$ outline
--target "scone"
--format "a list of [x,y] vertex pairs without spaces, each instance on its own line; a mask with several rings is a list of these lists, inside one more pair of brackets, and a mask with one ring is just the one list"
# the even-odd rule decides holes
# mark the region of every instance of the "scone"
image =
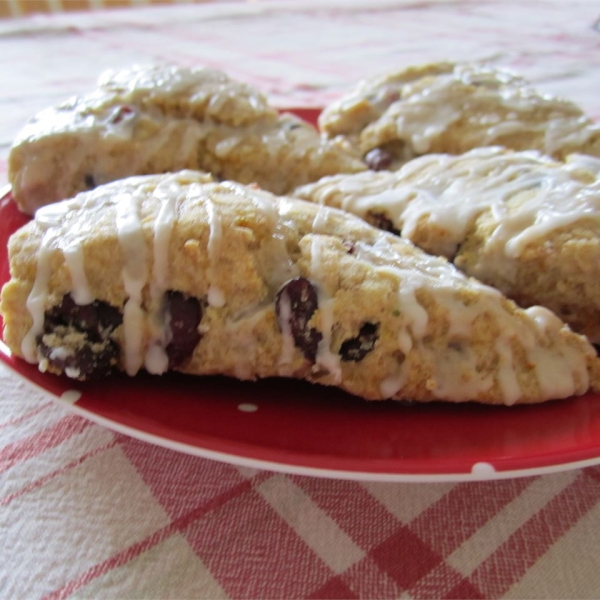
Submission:
[[9,176],[15,200],[23,211],[32,214],[41,205],[71,197],[78,192],[131,175],[161,173],[187,169],[210,171],[217,178],[256,184],[275,193],[284,193],[301,184],[338,172],[354,172],[364,169],[364,164],[335,143],[323,140],[312,126],[290,114],[279,114],[258,91],[215,70],[169,66],[152,66],[105,73],[100,79],[96,90],[44,111],[31,120],[17,136],[9,155]]
[[350,143],[373,170],[395,169],[408,160],[427,153],[441,153],[460,154],[477,147],[499,145],[516,150],[536,149],[559,160],[574,152],[600,156],[600,129],[572,102],[540,93],[521,78],[507,71],[471,64],[437,63],[384,74],[361,82],[351,91],[328,106],[319,117],[319,126],[327,137],[342,139]]
[[406,399],[420,401],[476,401],[493,404],[531,403],[581,394],[598,384],[598,360],[592,346],[548,311],[539,307],[522,310],[494,289],[466,277],[443,258],[428,256],[409,242],[379,230],[342,211],[272,194],[233,182],[208,182],[200,173],[186,172],[171,175],[136,177],[107,184],[68,200],[39,209],[35,218],[12,236],[9,246],[12,279],[2,289],[1,308],[5,321],[4,339],[13,352],[47,371],[85,380],[121,369],[133,377],[141,368],[158,375],[172,369],[196,375],[219,374],[245,379],[283,376],[337,387],[367,399]]
[[318,203],[340,208],[360,216],[375,225],[408,239],[429,253],[446,257],[467,274],[495,287],[524,307],[539,304],[552,310],[575,330],[586,335],[595,343],[600,343],[600,159],[582,155],[569,157],[566,163],[556,162],[535,152],[513,152],[491,147],[473,150],[462,155],[428,155],[413,160],[396,172],[368,172],[351,176],[332,176],[296,190],[298,197]]

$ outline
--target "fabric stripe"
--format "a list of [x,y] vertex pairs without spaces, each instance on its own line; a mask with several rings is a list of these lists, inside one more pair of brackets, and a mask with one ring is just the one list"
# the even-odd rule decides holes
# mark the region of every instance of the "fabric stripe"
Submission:
[[565,488],[572,483],[577,476],[577,472],[570,471],[559,474],[536,479],[518,496],[490,519],[446,559],[447,563],[465,576],[469,575],[517,530]]
[[45,429],[33,436],[20,440],[0,449],[0,474],[19,462],[29,459],[42,453],[48,449],[57,446],[74,435],[81,432],[92,425],[92,423],[76,415],[68,415],[52,426]]
[[485,596],[474,584],[451,567],[446,562],[442,562],[420,579],[411,587],[407,591],[407,596],[412,599],[417,599],[428,600],[433,597],[440,598],[484,598]]
[[172,598],[176,599],[207,598],[211,600],[221,600],[229,597],[204,563],[193,551],[182,534],[175,533],[123,565],[115,568],[98,577],[79,590],[77,596],[81,598],[124,598],[123,590],[132,589],[131,579],[135,578],[135,598],[143,598],[143,600]]
[[[121,441],[121,448],[157,500],[173,520],[187,514],[191,507],[206,503],[217,497],[226,497],[228,490],[235,489],[244,480],[235,467],[212,461],[208,461],[163,448],[159,448],[132,438],[123,437]],[[261,481],[260,477],[251,481],[245,480],[254,485]]]
[[407,524],[430,506],[435,504],[457,485],[453,483],[415,484],[407,488],[405,493],[399,494],[397,487],[387,483],[367,482],[362,484],[366,490],[384,506],[392,514],[403,523]]
[[232,499],[201,519],[197,520],[184,532],[192,548],[212,572],[219,575],[219,583],[232,598],[304,598],[336,575],[325,563],[254,488]]
[[0,429],[7,427],[13,427],[22,423],[27,420],[31,419],[55,404],[53,401],[48,401],[38,406],[23,414],[13,418],[7,421],[0,423]]
[[598,554],[598,523],[600,523],[600,505],[596,505],[573,526],[563,537],[556,541],[540,559],[524,574],[523,578],[505,592],[504,598],[598,598],[600,587],[600,560]]
[[37,479],[26,486],[11,494],[0,499],[0,506],[5,506],[17,498],[42,486],[59,476],[63,475],[68,471],[82,464],[87,460],[115,446],[117,442],[113,440],[108,443],[93,449],[62,467]]
[[364,551],[351,540],[340,528],[336,522],[329,517],[297,486],[287,477],[283,475],[276,475],[257,486],[256,490],[294,530],[318,555],[335,573],[339,574],[364,557]]
[[110,430],[99,427],[88,427],[83,431],[72,436],[61,444],[47,450],[41,455],[17,463],[0,475],[0,479],[3,483],[2,488],[3,495],[11,495],[28,486],[37,480],[44,478],[50,474],[60,470],[66,465],[75,461],[80,457],[89,453],[99,447],[104,447],[116,438]]
[[443,556],[447,557],[482,527],[485,523],[519,495],[533,481],[530,477],[512,480],[458,484],[410,523],[411,530]]
[[221,496],[213,498],[205,504],[198,506],[184,515],[174,520],[167,525],[159,529],[143,540],[128,547],[89,569],[77,578],[69,582],[60,588],[44,596],[44,600],[60,600],[66,598],[96,578],[110,571],[127,563],[155,546],[177,532],[181,532],[193,522],[212,510],[221,506],[233,498],[251,489],[251,482],[244,481]]
[[540,557],[596,504],[600,495],[600,483],[587,477],[584,473],[578,471],[575,480],[551,500],[518,530],[472,573],[470,580],[486,593],[487,597],[498,597],[502,595],[530,569]]
[[384,571],[378,565],[370,556],[366,556],[363,560],[351,566],[342,576],[342,578],[346,585],[360,598],[372,598],[376,599],[385,598],[392,598],[396,599],[402,597],[402,590],[395,580]]
[[[398,527],[397,519],[376,499],[370,494],[360,482],[337,480],[323,480],[307,477],[296,476],[291,479],[347,534],[355,543],[366,552],[386,539],[393,530]],[[408,496],[409,494],[396,494],[396,496]],[[397,490],[397,486],[387,486]]]

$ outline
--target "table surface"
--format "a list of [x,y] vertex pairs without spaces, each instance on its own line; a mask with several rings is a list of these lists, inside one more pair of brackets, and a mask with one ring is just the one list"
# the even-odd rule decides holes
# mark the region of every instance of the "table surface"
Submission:
[[[577,469],[542,476],[483,482],[394,483],[346,481],[261,471],[186,455],[124,436],[71,413],[0,364],[0,598],[196,598],[549,598],[594,598],[600,596],[600,467]],[[362,77],[401,66],[445,59],[482,60],[515,69],[543,90],[571,98],[596,119],[600,119],[600,7],[593,1],[528,0],[399,2],[267,1],[259,0],[51,15],[0,21],[0,183],[6,183],[6,157],[17,130],[38,110],[92,87],[102,69],[159,61],[216,67],[261,88],[276,106],[323,106]]]

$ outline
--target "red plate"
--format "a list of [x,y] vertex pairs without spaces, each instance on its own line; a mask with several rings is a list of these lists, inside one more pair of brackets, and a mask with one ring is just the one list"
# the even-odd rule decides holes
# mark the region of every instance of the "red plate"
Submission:
[[[217,460],[278,471],[341,478],[395,481],[421,481],[490,479],[541,474],[600,463],[600,396],[594,394],[535,406],[491,407],[472,404],[452,405],[439,403],[409,406],[391,402],[369,403],[333,389],[278,378],[252,383],[217,377],[194,377],[172,374],[156,377],[144,374],[132,378],[121,376],[87,385],[39,372],[36,367],[14,357],[0,341],[0,358],[7,366],[79,414],[112,429],[166,447]],[[8,279],[7,237],[28,220],[6,196],[0,202],[0,284]],[[304,110],[301,116],[314,118],[316,111]]]

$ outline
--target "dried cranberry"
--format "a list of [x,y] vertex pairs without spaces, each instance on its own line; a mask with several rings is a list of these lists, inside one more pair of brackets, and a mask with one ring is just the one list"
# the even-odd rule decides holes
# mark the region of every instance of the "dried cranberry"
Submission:
[[368,211],[365,216],[365,220],[370,224],[382,230],[387,231],[396,235],[400,235],[400,230],[394,227],[393,223],[383,212]]
[[58,326],[71,327],[86,334],[92,341],[100,341],[104,339],[122,323],[122,316],[119,309],[105,302],[97,300],[90,304],[78,306],[70,295],[65,295],[60,304],[51,308],[45,315],[44,331],[51,334]]
[[85,188],[89,190],[94,189],[97,185],[94,176],[91,174],[87,174],[84,176],[84,180]]
[[318,345],[322,338],[322,334],[317,329],[307,326],[318,307],[318,297],[316,289],[308,279],[301,277],[297,277],[284,284],[277,293],[275,303],[277,316],[280,322],[282,318],[282,301],[289,301],[289,324],[295,344],[309,361],[315,362]]
[[131,106],[127,105],[123,105],[118,107],[114,110],[110,116],[109,121],[112,124],[117,124],[130,117],[135,113],[135,109]]
[[166,295],[167,312],[170,317],[171,340],[165,349],[169,360],[169,367],[173,368],[181,365],[186,359],[190,357],[202,337],[198,329],[203,313],[203,308],[199,300],[193,297],[188,297],[177,291],[168,291]]
[[355,242],[349,240],[345,240],[341,243],[346,249],[348,254],[353,255],[355,252],[356,246]]
[[345,340],[341,345],[339,353],[343,361],[353,361],[357,362],[362,360],[367,354],[373,350],[378,339],[378,332],[379,324],[367,323],[362,324],[357,337]]
[[380,148],[374,148],[365,155],[364,160],[370,170],[379,171],[389,169],[393,161],[393,155],[387,151]]
[[[117,344],[111,339],[111,335],[122,322],[122,316],[118,308],[98,300],[86,305],[77,305],[70,295],[64,295],[60,304],[53,307],[45,313],[44,332],[38,339],[38,348],[40,352],[54,368],[63,371],[73,378],[84,380],[108,375],[118,363],[119,351]],[[51,346],[47,336],[53,335]]]

